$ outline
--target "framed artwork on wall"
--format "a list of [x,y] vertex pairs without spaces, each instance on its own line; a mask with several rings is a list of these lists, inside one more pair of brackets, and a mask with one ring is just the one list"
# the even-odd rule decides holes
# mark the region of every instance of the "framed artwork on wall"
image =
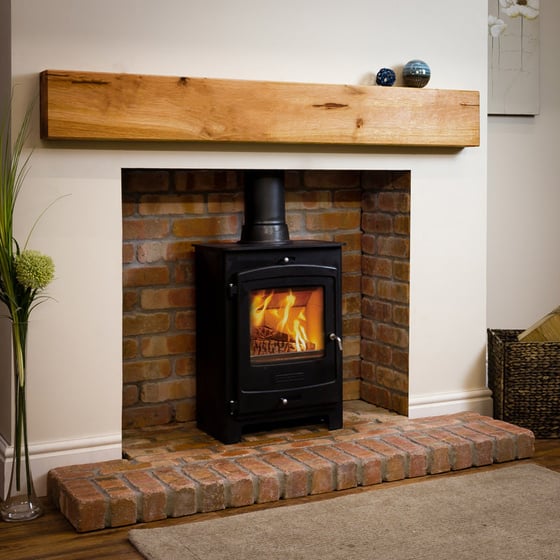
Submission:
[[536,115],[539,111],[539,29],[540,9],[539,0],[488,0],[488,115]]

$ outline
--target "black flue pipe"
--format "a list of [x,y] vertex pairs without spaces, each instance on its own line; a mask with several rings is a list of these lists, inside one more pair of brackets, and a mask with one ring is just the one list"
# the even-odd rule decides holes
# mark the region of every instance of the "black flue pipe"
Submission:
[[284,172],[277,170],[252,170],[244,172],[244,189],[245,207],[244,224],[242,228],[240,243],[281,244],[289,241],[289,230],[285,218]]

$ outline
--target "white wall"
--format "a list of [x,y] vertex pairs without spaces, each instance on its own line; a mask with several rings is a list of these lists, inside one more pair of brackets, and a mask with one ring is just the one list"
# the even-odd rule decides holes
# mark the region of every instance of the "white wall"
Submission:
[[525,329],[560,304],[560,151],[559,147],[560,115],[560,74],[558,70],[558,54],[560,50],[560,3],[556,0],[540,0],[541,61],[540,78],[540,114],[534,117],[490,116],[488,126],[488,327],[499,329]]
[[[23,232],[46,204],[61,194],[71,193],[50,210],[35,233],[33,246],[53,256],[58,270],[50,293],[57,299],[37,310],[29,347],[29,382],[30,430],[41,488],[47,466],[115,456],[120,452],[121,384],[121,242],[120,171],[122,167],[255,167],[371,169],[412,169],[410,380],[410,416],[472,408],[488,410],[484,365],[486,304],[486,119],[482,118],[481,147],[458,151],[313,148],[236,146],[208,148],[197,145],[149,145],[41,143],[35,130],[33,163],[19,210],[18,227]],[[335,7],[323,0],[238,0],[205,0],[186,2],[179,0],[95,0],[12,0],[13,79],[20,94],[15,112],[20,117],[43,69],[66,69],[334,83],[361,83],[383,66],[398,67],[413,58],[424,58],[433,70],[429,87],[480,90],[485,115],[486,68],[486,0],[375,1],[351,0]]]

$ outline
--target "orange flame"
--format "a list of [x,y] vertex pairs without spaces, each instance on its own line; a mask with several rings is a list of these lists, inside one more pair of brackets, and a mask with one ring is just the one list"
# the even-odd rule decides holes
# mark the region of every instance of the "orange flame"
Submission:
[[288,337],[296,352],[304,352],[315,348],[317,344],[310,341],[307,331],[307,319],[305,306],[297,305],[297,297],[290,288],[282,298],[284,291],[276,292],[272,290],[268,292],[264,290],[252,294],[251,305],[251,326],[252,330],[264,327]]

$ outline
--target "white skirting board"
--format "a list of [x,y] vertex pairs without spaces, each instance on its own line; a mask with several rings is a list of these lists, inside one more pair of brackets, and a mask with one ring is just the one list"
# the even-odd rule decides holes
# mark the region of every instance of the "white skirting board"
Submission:
[[[37,496],[47,496],[47,474],[52,468],[118,459],[122,459],[122,435],[119,433],[89,438],[52,442],[30,445],[29,452],[36,492]],[[3,497],[8,488],[13,455],[13,447],[7,444],[5,440],[0,437],[0,487]]]
[[493,410],[492,394],[490,390],[486,388],[449,393],[440,393],[428,395],[413,396],[409,397],[409,418],[419,418],[457,413],[466,411],[475,412],[488,416],[492,416]]

